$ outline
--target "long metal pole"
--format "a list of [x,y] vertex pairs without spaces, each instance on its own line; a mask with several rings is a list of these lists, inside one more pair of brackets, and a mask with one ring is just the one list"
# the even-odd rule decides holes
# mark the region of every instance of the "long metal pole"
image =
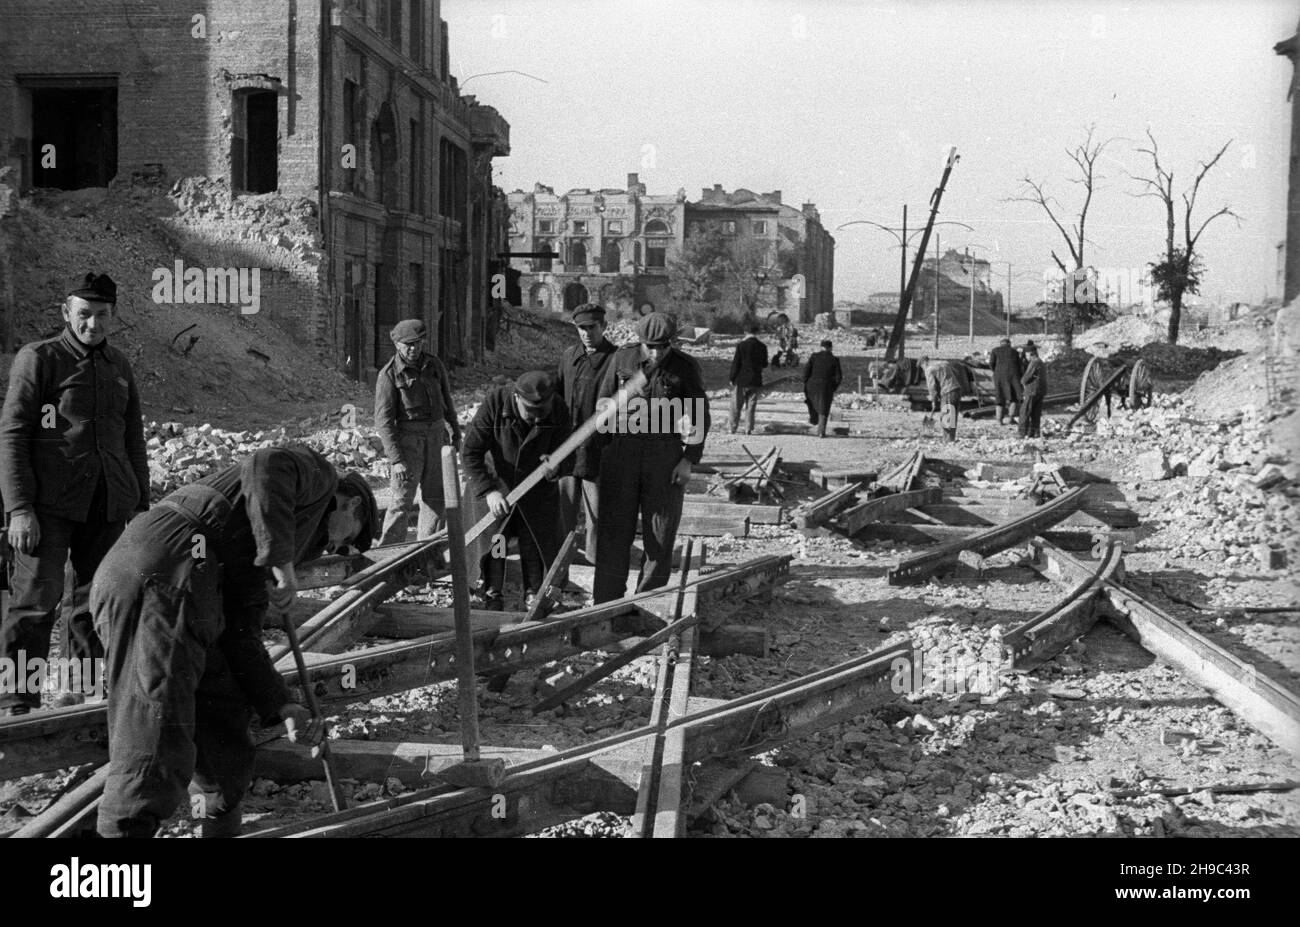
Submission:
[[900,312],[902,310],[906,292],[906,256],[907,234],[907,205],[903,204],[903,217],[901,242],[900,273]]
[[937,350],[939,346],[939,285],[941,264],[940,249],[940,236],[936,231],[935,238],[935,265],[934,284],[935,288],[934,309],[934,346]]
[[969,328],[968,343],[974,344],[974,318],[975,284],[975,266],[971,257],[969,245],[965,250],[970,280]]
[[1007,262],[1008,270],[1007,302],[1005,308],[1005,336],[1010,339],[1011,333],[1011,297],[1012,275],[1012,267],[1010,262]]
[[465,551],[465,539],[460,502],[460,487],[454,448],[443,446],[441,462],[449,556],[452,576],[453,610],[457,671],[457,678],[463,758],[466,763],[475,763],[480,760],[476,677],[474,666],[474,648],[470,612],[468,574]]
[[889,362],[902,358],[907,317],[920,275],[924,256],[928,247],[929,238],[934,226],[944,190],[952,169],[958,159],[956,147],[950,149],[939,185],[933,192],[931,198],[931,210],[913,266],[907,289],[886,350],[885,360]]

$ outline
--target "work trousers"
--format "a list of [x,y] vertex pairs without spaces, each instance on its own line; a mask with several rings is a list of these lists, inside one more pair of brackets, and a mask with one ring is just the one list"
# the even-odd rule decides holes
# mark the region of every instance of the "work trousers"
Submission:
[[[528,506],[519,505],[498,532],[507,542],[512,539],[517,540],[524,589],[526,594],[539,592],[546,573],[557,554],[558,542],[555,536],[554,497],[530,498]],[[506,568],[506,557],[494,557],[490,547],[480,558],[481,582],[489,594],[499,597],[503,592]],[[554,487],[538,487],[530,493],[530,497],[541,490],[547,489],[554,495]],[[497,544],[497,553],[504,553]]]
[[562,477],[559,482],[560,541],[579,525],[579,512],[585,522],[585,534],[580,533],[579,538],[584,545],[583,549],[589,563],[596,563],[598,523],[598,505],[599,485],[597,481],[573,477]]
[[600,466],[598,551],[593,597],[596,604],[625,596],[632,546],[640,517],[645,555],[637,586],[638,592],[661,587],[667,583],[672,567],[672,553],[682,512],[684,488],[672,485],[671,474],[684,455],[680,441],[616,435],[604,449]]
[[1020,411],[1019,434],[1023,437],[1040,437],[1041,414],[1043,401],[1043,397],[1041,393],[1030,394],[1026,393],[1023,399]]
[[427,539],[443,527],[445,515],[441,461],[441,450],[445,433],[441,420],[429,431],[399,433],[398,438],[400,461],[406,465],[408,477],[401,480],[395,472],[390,477],[390,499],[380,539],[381,546],[406,542],[411,518],[416,513],[418,492],[417,540]]
[[[33,554],[12,551],[9,606],[0,626],[0,656],[18,661],[19,651],[25,651],[27,661],[48,659],[51,634],[65,590],[65,568],[70,555],[75,577],[71,614],[65,616],[71,658],[94,661],[103,656],[103,648],[93,629],[88,601],[92,579],[102,559],[124,531],[125,520],[106,521],[106,487],[102,480],[93,497],[87,520],[80,522],[36,511],[41,536]],[[40,708],[40,692],[0,692],[0,709],[25,704],[32,708]],[[99,684],[99,680],[82,679],[82,687],[88,691]]]
[[1018,406],[1022,400],[1022,386],[1014,380],[1000,380],[995,381],[996,405],[1008,407],[1014,415]]
[[[98,833],[104,837],[149,837],[180,807],[192,779],[203,793],[191,806],[195,817],[202,818],[205,835],[233,835],[239,831],[239,804],[251,780],[254,748],[248,732],[253,711],[218,643],[224,624],[220,567],[213,554],[217,533],[163,504],[138,518],[102,564],[89,596],[96,628],[106,645],[108,733],[110,771],[98,813]],[[204,534],[207,558],[195,559],[197,534]]]
[[730,414],[730,433],[735,434],[739,427],[743,413],[746,423],[746,434],[752,434],[755,426],[756,407],[762,388],[757,386],[742,386],[733,386]]

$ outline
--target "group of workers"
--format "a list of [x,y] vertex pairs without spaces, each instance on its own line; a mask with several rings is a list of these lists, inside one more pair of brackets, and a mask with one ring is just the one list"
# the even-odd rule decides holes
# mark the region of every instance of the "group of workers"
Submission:
[[[243,460],[175,491],[152,506],[139,394],[128,358],[106,342],[117,288],[107,275],[88,274],[66,293],[61,334],[23,347],[14,359],[0,420],[0,489],[7,518],[8,608],[0,624],[0,656],[10,666],[48,657],[69,558],[76,583],[64,630],[70,655],[102,668],[92,686],[107,691],[110,768],[97,827],[102,836],[150,836],[179,807],[192,780],[203,793],[201,833],[210,837],[239,834],[241,801],[251,781],[253,749],[248,727],[255,713],[264,725],[284,722],[292,740],[317,745],[324,734],[319,720],[293,698],[260,639],[268,615],[283,618],[297,591],[296,566],[325,554],[357,552],[406,540],[412,521],[420,540],[436,534],[446,519],[440,452],[447,443],[459,449],[468,493],[498,519],[497,538],[519,545],[526,608],[532,605],[566,535],[579,529],[580,562],[595,567],[594,604],[626,596],[633,541],[640,526],[644,554],[636,592],[667,584],[686,487],[711,423],[700,363],[674,346],[676,320],[655,311],[638,320],[636,343],[619,348],[606,339],[606,310],[584,303],[571,314],[577,337],[554,369],[530,371],[488,392],[462,435],[446,367],[427,347],[424,321],[402,320],[391,331],[395,354],[377,373],[374,422],[390,465],[391,500],[381,525],[375,496],[361,473],[340,473],[315,450],[297,445],[259,449]],[[1047,376],[1032,341],[1021,358],[1005,339],[991,356],[1002,423],[1008,406],[1018,405],[1021,435],[1037,436]],[[737,347],[731,368],[731,431],[751,433],[769,354],[755,325]],[[844,375],[828,340],[802,369],[810,422],[824,438],[834,394]],[[957,402],[970,388],[960,364],[924,360],[932,401],[950,438],[955,436]],[[476,596],[483,608],[502,610],[506,546],[495,542],[481,560]],[[0,674],[0,717],[23,715],[41,707],[41,686],[16,685],[13,673]],[[681,416],[636,415],[635,402],[665,403]],[[86,693],[62,692],[55,706],[83,701]],[[514,491],[539,468],[545,476],[523,492]]]
[[[1047,391],[1047,371],[1034,342],[1030,340],[1019,352],[1013,347],[1010,340],[1004,338],[989,354],[989,364],[992,371],[995,389],[995,415],[1000,425],[1018,421],[1020,436],[1028,438],[1041,438],[1041,417],[1043,401]],[[939,424],[947,441],[955,441],[961,397],[974,391],[969,363],[923,357],[919,363],[924,373],[932,412],[939,414]]]

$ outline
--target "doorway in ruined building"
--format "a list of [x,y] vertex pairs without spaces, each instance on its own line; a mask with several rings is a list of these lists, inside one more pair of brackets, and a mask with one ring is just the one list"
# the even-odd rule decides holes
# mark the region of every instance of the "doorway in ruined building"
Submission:
[[17,82],[22,95],[19,103],[30,108],[31,121],[30,184],[36,187],[71,189],[106,186],[117,173],[118,94],[116,77],[66,77],[42,76],[29,78],[19,77]]
[[564,288],[564,311],[571,311],[578,306],[588,302],[588,291],[586,287],[578,283],[571,283]]
[[277,191],[278,185],[278,105],[276,91],[259,89],[240,89],[232,94],[232,121],[231,190],[260,194]]

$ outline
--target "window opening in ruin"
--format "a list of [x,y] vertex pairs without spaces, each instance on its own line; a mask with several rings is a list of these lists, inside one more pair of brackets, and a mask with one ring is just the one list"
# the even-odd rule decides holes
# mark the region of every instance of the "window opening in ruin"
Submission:
[[644,230],[646,234],[668,234],[669,230],[668,225],[662,220],[655,219],[648,221],[645,225]]
[[354,380],[360,380],[361,318],[364,287],[364,261],[352,259],[345,265],[344,292],[345,311],[343,344],[345,352],[344,367],[345,373]]
[[410,42],[410,57],[422,68],[425,64],[425,42],[423,16],[423,6],[424,0],[411,0],[409,20]]
[[383,366],[396,352],[390,336],[391,330],[401,318],[392,287],[385,274],[385,266],[382,262],[373,264],[374,279],[373,290],[374,294],[373,307],[374,328],[373,365],[377,369]]
[[409,157],[408,162],[411,173],[409,187],[409,210],[415,214],[424,214],[424,139],[421,123],[415,119],[410,119]]
[[575,235],[585,235],[588,231],[588,224],[586,220],[575,220],[573,224],[574,228],[573,229]]
[[[549,257],[534,258],[534,268],[535,272],[550,272],[552,269],[553,258]],[[537,240],[535,247],[536,251],[541,252],[550,252],[552,249],[552,242],[548,240]]]
[[736,222],[733,220],[726,220],[722,222],[722,229],[724,234],[733,235],[736,231]]
[[349,193],[357,192],[357,177],[361,164],[359,159],[364,147],[361,143],[362,134],[361,129],[359,99],[359,85],[351,80],[345,79],[343,83],[343,124],[345,135],[342,143],[352,145],[354,154],[353,167],[344,166],[342,189]]
[[647,269],[661,269],[666,267],[666,257],[667,249],[663,247],[656,247],[652,244],[648,244],[646,251],[646,265]]
[[588,292],[586,287],[577,283],[572,283],[564,288],[564,311],[568,312],[580,305],[589,301]]
[[756,235],[766,235],[767,231],[767,223],[763,220],[755,220],[753,223],[753,233]]
[[623,222],[620,220],[612,220],[607,223],[607,231],[612,234],[622,234],[623,230]]
[[32,116],[31,183],[36,187],[71,189],[106,186],[117,173],[117,82],[115,77],[96,82],[99,86],[86,86],[80,81],[67,81],[77,86],[41,86],[32,84],[57,82],[58,78],[36,79],[30,83],[19,78],[19,86],[29,86]]
[[601,273],[616,273],[620,271],[621,255],[617,240],[611,240],[604,241],[601,264]]
[[232,121],[231,184],[232,190],[258,194],[272,192],[278,188],[278,118],[277,95],[275,91],[251,89],[240,89],[232,94]]
[[538,231],[541,233],[550,234],[554,232],[554,220],[548,219],[543,219],[538,221]]
[[387,19],[388,31],[387,35],[390,41],[400,50],[402,45],[402,0],[386,0],[389,8]]
[[587,263],[587,249],[585,243],[581,241],[572,241],[570,245],[570,258],[568,263],[573,269],[585,270]]

